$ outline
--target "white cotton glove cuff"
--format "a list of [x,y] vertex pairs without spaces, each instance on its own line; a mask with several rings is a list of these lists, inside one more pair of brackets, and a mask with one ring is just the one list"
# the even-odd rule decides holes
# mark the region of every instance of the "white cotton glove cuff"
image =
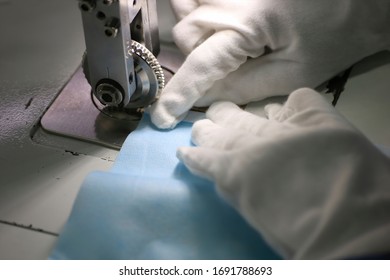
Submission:
[[390,251],[390,159],[384,155],[330,106],[321,96],[309,89],[301,89],[291,94],[287,102],[282,106],[267,106],[268,120],[243,111],[233,104],[225,102],[217,103],[211,106],[207,114],[208,119],[195,123],[193,130],[193,142],[199,147],[186,147],[178,149],[178,157],[194,173],[215,181],[221,194],[280,252],[287,258],[308,259],[326,259],[349,258]]

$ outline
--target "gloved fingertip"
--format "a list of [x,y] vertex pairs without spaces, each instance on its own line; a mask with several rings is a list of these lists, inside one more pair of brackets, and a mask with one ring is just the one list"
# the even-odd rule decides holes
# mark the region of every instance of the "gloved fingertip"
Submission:
[[211,120],[207,119],[203,119],[196,121],[193,125],[193,131],[194,129],[196,130],[206,126],[210,126],[214,124],[213,123]]
[[174,129],[181,120],[179,120],[175,118],[171,117],[173,118],[167,119],[166,117],[162,118],[158,116],[152,115],[151,118],[153,124],[159,129],[165,130],[169,130]]
[[292,92],[289,97],[290,101],[290,102],[294,101],[297,103],[313,103],[321,102],[321,104],[324,100],[320,93],[310,88],[301,88]]
[[193,147],[179,147],[176,152],[176,156],[179,160],[181,162],[189,169],[193,172],[194,172],[194,169],[200,169],[196,166],[198,166],[196,154],[197,148]]
[[313,94],[317,94],[319,93],[312,89],[311,88],[303,87],[304,88],[300,88],[293,91],[290,96],[305,96],[307,97],[312,95]]
[[272,104],[267,104],[264,108],[265,114],[267,118],[271,120],[272,119],[276,119],[276,115],[280,112],[283,107],[281,104],[275,103],[270,103]]
[[213,119],[214,116],[220,114],[220,113],[232,110],[241,110],[237,105],[231,102],[227,101],[220,101],[213,103],[209,108],[206,113],[206,117]]
[[239,108],[237,105],[232,102],[228,101],[218,101],[216,102],[215,102],[211,105],[209,109],[214,110],[218,109],[219,108],[224,108],[228,107]]
[[176,156],[181,162],[185,162],[186,158],[187,160],[187,155],[191,154],[190,153],[190,151],[191,147],[179,147],[176,152]]
[[335,110],[333,106],[318,92],[310,88],[301,88],[292,92],[289,97],[286,103],[289,107],[294,108],[298,111],[304,110],[308,108],[317,109],[321,108],[321,110],[331,111]]
[[165,104],[156,102],[157,103],[151,106],[148,111],[149,111],[151,118],[152,123],[157,127],[160,129],[171,129],[175,128],[177,124],[181,122],[186,116],[187,112],[184,113],[178,116],[174,115],[173,110],[170,110],[170,107],[165,105]]
[[211,121],[212,120],[207,119],[204,119],[197,121],[193,124],[192,131],[192,141],[196,144],[198,143],[197,140],[200,137],[207,137],[207,136],[211,130],[212,131],[216,128],[216,124]]
[[176,152],[176,156],[190,171],[192,173],[198,176],[206,178],[212,180],[213,176],[213,171],[211,167],[213,161],[209,151],[207,151],[199,147],[179,147]]
[[162,129],[166,129],[166,130],[175,128],[176,126],[179,122],[178,120],[171,116],[163,116],[156,114],[151,114],[151,120],[152,122],[157,128]]

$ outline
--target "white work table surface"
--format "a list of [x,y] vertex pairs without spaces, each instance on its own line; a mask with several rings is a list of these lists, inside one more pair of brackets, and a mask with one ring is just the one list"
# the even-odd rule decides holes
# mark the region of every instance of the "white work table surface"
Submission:
[[[39,119],[74,72],[80,63],[84,48],[81,18],[76,1],[50,0],[0,0],[0,86],[0,259],[44,259],[48,257],[67,218],[82,181],[89,172],[96,170],[109,170],[118,152],[92,144],[57,136],[47,135],[36,138],[31,136],[40,133]],[[390,119],[390,64],[386,64],[351,79],[346,90],[341,97],[338,107],[343,114],[375,142],[390,146],[390,131],[387,126]],[[162,17],[163,36],[173,20]],[[262,104],[248,106],[249,111],[256,111]],[[161,5],[166,5],[168,1],[158,1],[161,9]]]

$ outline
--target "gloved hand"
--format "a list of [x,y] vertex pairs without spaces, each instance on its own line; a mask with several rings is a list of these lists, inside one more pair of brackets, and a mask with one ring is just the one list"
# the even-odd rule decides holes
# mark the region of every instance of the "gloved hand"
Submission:
[[151,109],[152,122],[160,128],[172,128],[183,119],[191,106],[207,106],[218,100],[228,100],[238,104],[242,104],[263,99],[270,96],[285,95],[300,87],[316,87],[361,59],[382,50],[390,48],[390,1],[386,0],[329,0],[298,0],[294,1],[272,0],[172,0],[173,8],[180,22],[175,26],[173,33],[175,41],[179,47],[188,57],[180,69],[166,87],[160,99]]
[[207,112],[208,119],[196,122],[193,127],[192,140],[199,147],[182,147],[178,149],[177,156],[193,173],[210,179],[215,182],[221,195],[233,205],[253,227],[257,229],[271,245],[287,258],[329,259],[362,256],[384,252],[390,252],[390,159],[380,152],[372,143],[353,127],[340,115],[317,93],[309,89],[299,89],[291,94],[284,105],[266,105],[267,118],[263,118],[244,111],[230,102],[218,102],[212,105]]

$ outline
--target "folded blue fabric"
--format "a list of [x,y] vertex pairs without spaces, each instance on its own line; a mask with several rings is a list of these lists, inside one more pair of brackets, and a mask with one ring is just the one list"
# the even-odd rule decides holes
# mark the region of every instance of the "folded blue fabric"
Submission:
[[193,176],[175,157],[177,147],[190,145],[191,123],[184,122],[172,131],[159,131],[151,125],[149,116],[145,115],[136,131],[130,134],[123,146],[110,172],[94,172],[86,178],[77,197],[71,214],[50,257],[52,259],[279,259],[279,255],[272,250],[257,232],[250,227],[237,212],[226,203],[217,193],[212,182]]

